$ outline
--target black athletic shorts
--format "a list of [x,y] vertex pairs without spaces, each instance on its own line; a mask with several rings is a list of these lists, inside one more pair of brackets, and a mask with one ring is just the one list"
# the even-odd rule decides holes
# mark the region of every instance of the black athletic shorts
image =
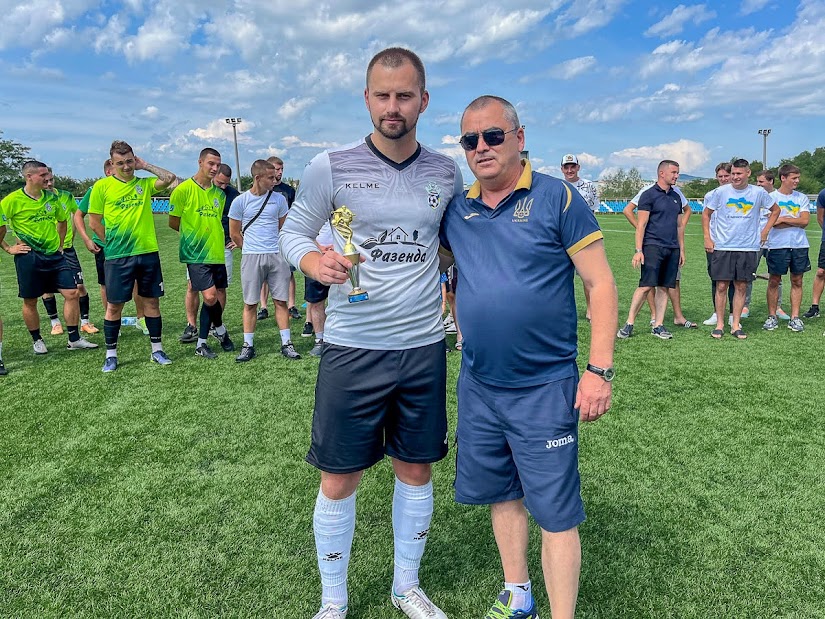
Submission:
[[791,274],[801,274],[811,270],[811,266],[808,248],[782,248],[768,250],[767,261],[768,272],[772,275],[785,275],[790,271]]
[[640,287],[656,286],[675,289],[679,267],[680,248],[668,248],[655,245],[643,245],[644,262],[641,266]]
[[309,463],[325,472],[343,474],[364,470],[381,461],[385,454],[402,461],[412,463],[433,463],[447,455],[446,382],[446,343],[442,340],[431,345],[405,350],[369,350],[324,344],[316,386],[310,450],[306,458]]
[[713,281],[753,281],[760,256],[760,251],[739,251],[715,250],[711,255],[711,277]]
[[64,255],[77,287],[84,284],[82,270],[77,253],[74,247],[64,249]]
[[825,239],[824,237],[821,243],[818,258],[818,269],[825,269]]
[[305,291],[304,298],[307,303],[320,303],[328,298],[330,287],[308,277],[305,277]]
[[226,289],[228,286],[228,275],[225,263],[221,264],[186,264],[191,285],[193,291],[204,291],[214,286],[218,289]]
[[448,268],[446,272],[447,277],[446,286],[446,291],[449,293],[455,293],[457,288],[458,276],[458,268],[454,265]]
[[97,281],[100,286],[106,286],[104,263],[105,265],[105,254],[104,249],[101,245],[95,244],[101,250],[94,255],[97,274]]
[[161,265],[158,253],[152,252],[135,256],[107,259],[104,266],[108,301],[112,303],[125,303],[132,299],[134,283],[137,283],[137,294],[146,298],[157,298],[164,295]]
[[36,299],[47,293],[56,293],[61,290],[71,290],[77,288],[72,272],[64,255],[59,252],[49,255],[32,250],[27,253],[15,255],[14,259],[17,276],[19,293],[18,297],[26,299]]

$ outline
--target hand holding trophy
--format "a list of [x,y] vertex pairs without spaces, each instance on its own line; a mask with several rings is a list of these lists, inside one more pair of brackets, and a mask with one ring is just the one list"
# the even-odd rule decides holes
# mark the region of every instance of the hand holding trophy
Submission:
[[352,242],[353,231],[351,225],[355,215],[345,206],[341,206],[333,211],[331,221],[331,226],[337,230],[344,240],[342,255],[351,262],[352,266],[349,270],[349,278],[353,287],[348,296],[349,303],[355,303],[368,300],[369,298],[368,292],[364,290],[360,287],[360,263],[361,257],[356,247]]

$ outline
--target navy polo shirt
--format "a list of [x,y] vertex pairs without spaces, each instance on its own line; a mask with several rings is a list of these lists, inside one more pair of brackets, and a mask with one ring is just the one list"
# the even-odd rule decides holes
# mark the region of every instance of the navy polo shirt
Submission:
[[229,211],[232,203],[240,194],[236,188],[231,185],[227,185],[226,189],[223,190],[226,196],[226,198],[222,215],[222,225],[224,232],[225,240],[225,244],[228,244],[231,240],[229,230]]
[[678,220],[683,211],[681,196],[670,186],[666,192],[656,183],[640,195],[638,210],[649,212],[649,220],[644,232],[643,245],[653,245],[668,248],[679,248],[678,229]]
[[[823,189],[818,195],[816,203],[817,209],[821,209],[825,210],[825,189]],[[822,233],[822,241],[825,242],[825,226],[823,226]]]
[[462,371],[469,371],[475,379],[486,384],[505,387],[525,387],[543,384],[577,375],[577,325],[572,256],[580,250],[603,237],[592,211],[576,189],[565,181],[532,171],[529,162],[525,162],[522,175],[514,191],[493,210],[480,200],[480,187],[477,181],[465,194],[456,195],[449,204],[442,221],[441,246],[453,253],[459,275],[456,290],[458,319],[465,341],[462,357]]

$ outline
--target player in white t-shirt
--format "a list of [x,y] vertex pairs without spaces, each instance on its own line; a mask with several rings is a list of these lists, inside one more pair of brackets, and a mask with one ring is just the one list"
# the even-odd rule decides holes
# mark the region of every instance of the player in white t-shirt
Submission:
[[809,256],[809,243],[805,230],[810,220],[810,200],[803,194],[796,191],[800,178],[800,169],[792,164],[785,164],[779,168],[780,188],[770,194],[780,211],[780,215],[769,234],[767,245],[768,250],[767,261],[770,276],[768,285],[767,296],[769,315],[763,326],[767,330],[773,330],[778,327],[777,312],[779,284],[782,276],[790,271],[791,287],[791,313],[788,328],[796,332],[804,331],[804,326],[799,316],[802,296],[803,274],[811,269]]
[[[716,327],[711,335],[716,339],[722,339],[727,289],[731,281],[735,286],[731,326],[731,334],[738,339],[746,339],[747,335],[741,328],[740,320],[748,281],[752,281],[759,258],[760,247],[765,244],[770,230],[779,216],[779,209],[774,200],[763,188],[748,184],[750,169],[748,160],[738,159],[732,163],[730,184],[718,187],[705,206],[702,217],[705,250],[712,254],[710,268],[711,277],[716,283],[715,305],[717,317]],[[765,228],[759,229],[761,208],[768,208],[771,212]],[[711,230],[711,214],[715,224]]]
[[[776,190],[774,184],[776,174],[770,170],[763,170],[756,174],[757,184],[770,194]],[[782,309],[783,287],[781,277],[778,288],[776,315],[781,320],[789,320],[790,316]],[[743,311],[743,318],[747,318],[748,310],[751,304],[752,290],[753,282],[749,282],[748,288],[746,294],[745,308]],[[764,227],[767,221],[770,212],[763,209],[760,213],[760,227]],[[760,254],[760,264],[762,257],[767,258],[768,252],[767,247],[761,249]],[[768,280],[770,274],[757,274],[757,278]]]

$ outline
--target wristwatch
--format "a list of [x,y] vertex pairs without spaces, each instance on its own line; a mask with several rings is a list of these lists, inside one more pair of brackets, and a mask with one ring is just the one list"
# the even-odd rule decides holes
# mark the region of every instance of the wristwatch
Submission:
[[643,251],[643,250],[638,248],[636,248],[635,253],[639,254],[644,252]]
[[613,367],[607,368],[601,368],[588,363],[586,367],[586,370],[599,376],[603,378],[607,382],[612,382],[615,377],[615,371]]

